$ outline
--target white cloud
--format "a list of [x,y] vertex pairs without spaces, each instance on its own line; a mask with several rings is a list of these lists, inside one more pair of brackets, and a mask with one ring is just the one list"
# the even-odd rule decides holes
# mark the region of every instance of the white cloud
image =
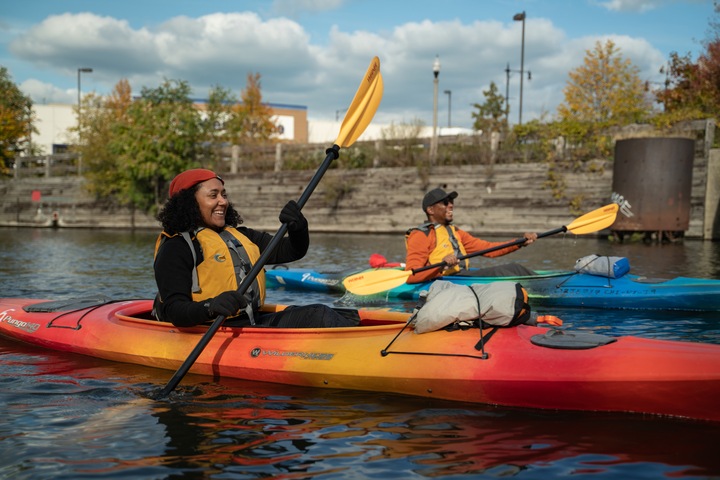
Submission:
[[[447,120],[447,99],[442,92],[452,91],[452,117],[454,126],[471,126],[473,104],[485,101],[482,92],[494,81],[503,95],[507,86],[506,65],[510,64],[509,93],[512,120],[516,119],[519,100],[519,83],[521,26],[518,22],[478,21],[409,22],[380,33],[359,30],[348,32],[335,27],[330,30],[327,45],[312,44],[308,33],[298,22],[282,17],[264,20],[255,13],[217,13],[194,18],[182,16],[175,17],[153,28],[133,28],[125,21],[86,13],[52,16],[14,39],[11,45],[12,53],[39,69],[50,70],[74,78],[78,67],[93,67],[88,86],[101,94],[110,92],[118,80],[128,79],[136,94],[143,87],[156,87],[166,78],[189,82],[195,98],[205,98],[210,87],[219,85],[237,94],[245,87],[247,73],[259,73],[265,101],[307,106],[310,119],[334,119],[336,112],[347,107],[372,57],[379,56],[385,85],[384,97],[376,116],[377,123],[410,122],[417,118],[429,125],[432,121],[433,87],[432,61],[438,53],[442,64],[439,80],[439,117]],[[585,53],[600,38],[590,37],[571,40],[549,20],[539,18],[527,20],[524,71],[532,71],[532,80],[523,80],[523,119],[531,119],[546,111],[553,115],[562,95],[568,72],[582,63]],[[625,55],[638,65],[644,75],[652,75],[663,62],[662,55],[645,40],[620,36],[612,37]],[[74,89],[69,92],[29,81],[23,83],[23,90],[37,102],[63,101],[73,103]]]
[[73,104],[77,104],[77,90],[63,90],[51,84],[38,81],[38,80],[31,79],[23,82],[19,85],[20,90],[26,95],[31,97],[35,104],[48,104],[52,103]]
[[605,8],[612,11],[629,12],[644,12],[652,10],[657,7],[659,3],[665,3],[657,0],[610,0],[603,2],[599,2],[600,5]]
[[624,12],[639,12],[641,13],[650,11],[672,3],[702,3],[708,0],[611,0],[603,1],[597,0],[599,5],[611,11]]
[[79,67],[87,65],[97,66],[108,72],[124,72],[130,70],[137,72],[151,72],[159,60],[152,46],[153,34],[145,29],[133,30],[127,22],[109,17],[103,17],[88,13],[50,16],[12,41],[9,50],[18,57],[32,63],[61,71],[74,71]]

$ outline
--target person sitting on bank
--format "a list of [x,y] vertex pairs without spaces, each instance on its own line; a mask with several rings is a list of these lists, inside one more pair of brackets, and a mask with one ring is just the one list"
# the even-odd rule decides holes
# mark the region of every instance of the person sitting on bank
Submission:
[[[407,283],[418,283],[447,275],[492,276],[526,276],[535,273],[518,264],[510,264],[479,270],[469,270],[469,259],[458,260],[459,256],[473,253],[503,244],[505,242],[490,242],[476,237],[452,225],[454,210],[454,201],[459,195],[454,191],[448,193],[440,188],[435,188],[426,194],[422,201],[422,208],[427,217],[427,221],[419,226],[409,229],[406,234],[406,253],[405,270],[411,270],[438,263],[445,262],[446,266],[431,269],[413,274],[408,278]],[[516,245],[485,254],[486,257],[496,257],[508,254],[533,243],[537,238],[537,233],[524,233],[525,243]]]
[[[168,321],[181,328],[206,323],[221,315],[228,319],[225,324],[231,326],[318,327],[357,326],[357,320],[346,318],[327,306],[319,304],[289,307],[284,311],[269,313],[259,311],[265,300],[265,274],[263,269],[243,295],[237,289],[272,240],[272,235],[242,226],[243,219],[228,199],[223,179],[209,169],[191,169],[178,174],[169,185],[169,197],[157,216],[163,228],[155,247],[154,269],[158,292],[154,304],[154,314],[160,321]],[[308,224],[297,203],[292,199],[281,209],[279,221],[288,225],[288,236],[283,238],[268,259],[268,263],[285,263],[301,259],[309,248]]]

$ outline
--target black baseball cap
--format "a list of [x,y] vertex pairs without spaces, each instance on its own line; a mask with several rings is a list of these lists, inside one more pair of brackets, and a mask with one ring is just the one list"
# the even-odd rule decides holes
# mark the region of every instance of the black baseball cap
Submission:
[[422,209],[424,213],[428,207],[449,198],[454,200],[458,195],[457,191],[453,191],[449,193],[440,188],[435,188],[426,194],[423,199],[422,204]]

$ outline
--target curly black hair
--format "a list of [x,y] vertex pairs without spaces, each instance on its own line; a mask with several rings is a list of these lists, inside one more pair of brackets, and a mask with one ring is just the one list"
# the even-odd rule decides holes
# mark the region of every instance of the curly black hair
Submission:
[[[169,198],[158,213],[156,218],[161,224],[165,232],[169,234],[175,234],[195,230],[203,225],[200,209],[196,199],[195,194],[199,187],[199,184],[190,188],[183,190]],[[235,227],[243,223],[242,217],[234,208],[231,202],[227,204],[225,221],[227,225]]]

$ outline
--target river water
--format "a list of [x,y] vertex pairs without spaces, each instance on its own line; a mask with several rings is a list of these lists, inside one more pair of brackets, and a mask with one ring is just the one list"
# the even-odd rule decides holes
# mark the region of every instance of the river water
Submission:
[[[595,479],[720,478],[720,427],[716,424],[634,415],[553,412],[480,406],[382,394],[313,389],[188,375],[169,400],[147,400],[148,393],[166,384],[173,372],[104,361],[29,347],[0,338],[0,405],[4,406],[0,426],[0,478],[24,479],[133,478],[299,479],[412,478],[591,478]],[[2,228],[0,232],[0,287],[3,297],[65,298],[99,292],[114,298],[151,298],[154,294],[152,260],[155,232],[141,232]],[[513,260],[535,269],[571,269],[576,259],[591,253],[628,257],[632,273],[665,278],[684,276],[720,279],[720,244],[690,240],[672,245],[616,244],[603,239],[555,235],[511,255]],[[631,335],[720,344],[720,313],[569,310],[553,311],[565,320],[565,326],[614,335]],[[381,253],[391,262],[404,259],[403,236],[313,234],[310,254],[291,266],[336,271],[365,267],[371,253]],[[270,303],[336,303],[339,296],[276,290],[268,292]],[[504,262],[507,258],[474,260],[474,267]]]

